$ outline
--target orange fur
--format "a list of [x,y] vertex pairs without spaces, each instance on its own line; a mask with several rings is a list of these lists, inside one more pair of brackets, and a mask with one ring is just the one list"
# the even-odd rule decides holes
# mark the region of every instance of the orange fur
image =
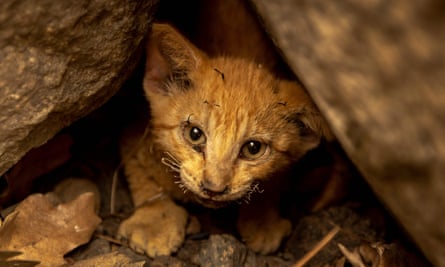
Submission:
[[[234,48],[230,43],[233,38],[224,43],[228,49],[219,54],[211,49],[208,54],[199,49],[170,26],[165,24],[155,24],[147,45],[147,56],[144,88],[151,108],[150,132],[146,137],[133,133],[124,140],[122,154],[129,183],[136,209],[134,214],[121,225],[119,233],[129,239],[131,245],[139,251],[144,251],[150,256],[165,255],[174,252],[184,240],[187,215],[184,209],[174,204],[173,200],[192,201],[214,209],[239,200],[252,200],[251,205],[241,205],[238,229],[243,240],[257,252],[268,253],[277,249],[283,238],[290,233],[290,222],[279,215],[276,206],[279,199],[282,174],[290,165],[298,160],[309,150],[317,146],[323,136],[329,133],[322,118],[306,93],[297,83],[278,79],[272,71],[275,67],[275,62],[269,55],[264,61],[258,55],[267,51],[258,43],[259,54],[254,47],[240,49],[241,53],[230,53]],[[253,32],[255,42],[264,39],[257,25]],[[155,223],[147,214],[165,214],[167,219],[157,216]],[[141,144],[135,142],[143,137]],[[248,21],[247,26],[255,25]],[[265,191],[261,195],[256,191]],[[229,1],[229,6],[236,2]]]

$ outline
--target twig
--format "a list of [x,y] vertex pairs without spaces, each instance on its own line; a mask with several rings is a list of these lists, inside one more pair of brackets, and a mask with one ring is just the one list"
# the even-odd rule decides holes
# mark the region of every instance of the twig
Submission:
[[336,225],[328,234],[315,245],[313,249],[308,252],[298,261],[292,266],[294,267],[302,267],[320,251],[335,237],[340,230],[340,227]]
[[95,238],[96,237],[100,239],[105,240],[112,243],[122,246],[126,245],[125,244],[119,240],[105,235],[99,234],[95,234]]
[[113,215],[115,214],[115,207],[117,186],[118,172],[122,165],[122,163],[120,163],[116,170],[113,173],[111,190],[110,203],[110,214]]
[[351,251],[346,248],[343,244],[339,243],[337,245],[344,256],[349,262],[354,267],[366,267],[366,265],[364,264],[362,259],[358,251]]

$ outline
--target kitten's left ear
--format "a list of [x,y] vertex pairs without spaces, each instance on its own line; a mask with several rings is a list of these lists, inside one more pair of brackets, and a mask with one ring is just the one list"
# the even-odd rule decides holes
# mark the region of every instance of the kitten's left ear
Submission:
[[291,109],[291,113],[286,116],[286,120],[295,124],[300,130],[300,135],[308,141],[317,145],[322,137],[329,141],[335,140],[335,138],[327,123],[307,93],[297,83],[289,81],[281,81],[280,86],[279,95],[284,101],[288,103],[288,107]]
[[147,43],[146,54],[146,62],[144,80],[144,89],[148,94],[157,93],[167,94],[171,88],[165,85],[170,82],[176,83],[179,89],[186,89],[191,86],[191,81],[188,76],[189,71],[197,68],[206,56],[200,51],[176,30],[168,24],[164,24],[154,23],[152,27],[152,31]]

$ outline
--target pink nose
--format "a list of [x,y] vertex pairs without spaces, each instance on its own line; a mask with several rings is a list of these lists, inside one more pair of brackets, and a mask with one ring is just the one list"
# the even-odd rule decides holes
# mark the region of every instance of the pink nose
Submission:
[[205,179],[200,185],[201,189],[204,193],[210,197],[213,197],[225,194],[228,190],[228,186],[224,184],[216,184],[212,182],[207,179]]

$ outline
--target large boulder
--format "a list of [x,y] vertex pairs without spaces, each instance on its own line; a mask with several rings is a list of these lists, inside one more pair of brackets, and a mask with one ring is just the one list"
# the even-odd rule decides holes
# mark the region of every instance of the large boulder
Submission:
[[301,80],[329,122],[342,145],[377,195],[405,228],[433,264],[437,266],[445,266],[445,137],[445,27],[444,4],[442,0],[340,1],[252,0],[270,33],[291,67]]
[[59,130],[98,107],[109,99],[129,76],[137,64],[141,49],[142,40],[147,32],[158,0],[65,0],[61,1],[47,0],[9,0],[0,2],[0,174],[4,173],[30,149],[39,146],[55,135]]

